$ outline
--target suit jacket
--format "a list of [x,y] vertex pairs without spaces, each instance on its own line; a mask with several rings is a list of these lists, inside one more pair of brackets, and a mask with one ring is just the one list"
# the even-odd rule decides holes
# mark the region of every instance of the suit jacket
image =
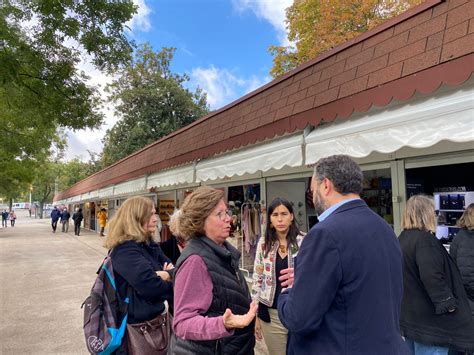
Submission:
[[292,288],[281,294],[278,303],[279,318],[289,331],[288,354],[408,354],[409,350],[404,343],[399,332],[399,321],[401,301],[403,292],[402,256],[398,241],[391,227],[368,207],[363,200],[355,200],[343,204],[324,220],[313,227],[303,241],[301,248],[295,261],[295,280]]

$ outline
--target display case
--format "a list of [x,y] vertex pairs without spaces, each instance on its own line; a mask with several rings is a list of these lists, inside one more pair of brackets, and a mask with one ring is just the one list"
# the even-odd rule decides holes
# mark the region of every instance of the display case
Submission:
[[175,201],[170,199],[160,199],[159,202],[159,216],[161,220],[162,223],[166,225],[169,223],[170,215],[173,214],[175,207]]
[[436,212],[437,210],[438,222],[436,233],[437,238],[441,240],[445,243],[450,243],[460,228],[457,226],[457,222],[464,212],[465,209],[469,204],[474,203],[474,191],[451,191],[449,192],[434,192],[435,208]]

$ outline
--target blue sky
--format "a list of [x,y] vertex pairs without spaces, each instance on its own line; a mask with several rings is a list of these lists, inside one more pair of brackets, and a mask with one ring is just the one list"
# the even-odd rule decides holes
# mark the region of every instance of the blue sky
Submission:
[[[176,47],[176,52],[172,64],[172,70],[181,74],[186,73],[192,78],[188,84],[190,88],[200,87],[208,94],[208,102],[212,110],[217,109],[272,80],[269,74],[272,64],[272,58],[268,51],[270,45],[286,45],[285,18],[285,8],[291,5],[291,0],[133,0],[140,8],[129,24],[131,31],[128,35],[138,43],[150,42],[154,49],[158,50],[162,47]],[[88,156],[86,150],[100,152],[102,147],[101,140],[106,130],[118,120],[109,106],[104,112],[106,116],[106,122],[100,130],[68,132],[69,146],[66,156],[66,160],[77,156],[87,160]],[[86,62],[81,64],[81,69],[90,75],[92,85],[102,85],[110,80]]]

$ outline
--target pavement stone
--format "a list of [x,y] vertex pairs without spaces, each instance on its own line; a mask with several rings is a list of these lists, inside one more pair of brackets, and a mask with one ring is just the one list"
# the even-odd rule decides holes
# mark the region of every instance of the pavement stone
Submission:
[[[38,219],[30,218],[27,211],[17,210],[16,227],[0,228],[0,354],[87,354],[85,347],[82,328],[83,320],[82,303],[89,293],[96,276],[96,272],[107,252],[102,246],[103,240],[97,233],[82,229],[80,237],[75,236],[71,225],[68,233],[62,233],[60,223],[56,233],[52,233],[49,219]],[[257,342],[256,355],[267,355],[266,347],[263,342]]]

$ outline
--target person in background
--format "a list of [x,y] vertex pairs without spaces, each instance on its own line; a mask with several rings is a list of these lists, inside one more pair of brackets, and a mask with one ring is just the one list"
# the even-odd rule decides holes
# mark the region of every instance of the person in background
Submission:
[[[167,320],[165,326],[170,330],[170,324],[168,315],[168,303],[172,302],[173,297],[172,272],[173,266],[170,260],[164,255],[159,246],[154,240],[154,235],[158,218],[153,201],[145,197],[140,196],[128,198],[120,207],[110,221],[108,233],[105,239],[105,247],[109,249],[114,269],[117,289],[122,299],[130,296],[127,324],[141,323],[152,320],[165,314]],[[127,342],[123,341],[116,354],[128,354]]]
[[398,239],[403,252],[404,272],[403,283],[404,287],[400,323],[401,332],[414,355],[424,354],[448,354],[448,348],[464,351],[472,351],[474,347],[474,330],[471,312],[460,274],[454,260],[450,257],[442,244],[435,236],[436,226],[436,218],[434,202],[430,197],[421,195],[414,195],[407,202],[402,221],[403,230]]
[[78,208],[75,213],[74,213],[72,218],[74,222],[74,225],[75,235],[78,236],[80,235],[80,229],[83,218],[82,208]]
[[100,236],[104,237],[104,231],[106,226],[107,220],[107,212],[105,208],[101,208],[97,215],[98,220],[99,222],[100,232]]
[[2,217],[2,227],[7,228],[8,224],[9,212],[8,214],[7,210],[5,210],[1,213]]
[[278,300],[278,312],[281,322],[289,331],[288,354],[408,354],[408,349],[400,336],[399,327],[400,304],[403,292],[402,267],[402,257],[399,243],[391,227],[378,215],[369,208],[359,195],[362,190],[363,175],[358,165],[346,155],[334,155],[320,160],[316,163],[311,183],[311,188],[315,209],[319,216],[319,223],[313,226],[304,239],[295,261],[294,272],[294,284],[291,275],[288,279],[289,287],[283,290]]
[[14,210],[11,210],[11,211],[9,215],[11,226],[12,227],[16,226],[15,225],[16,219],[17,218],[16,214]]
[[[458,226],[462,228],[454,237],[449,250],[452,257],[458,266],[471,309],[472,316],[474,316],[474,203],[471,203],[466,209],[458,222]],[[449,354],[452,355],[456,354],[457,355],[464,354],[461,352],[450,350]]]
[[69,224],[69,220],[71,216],[67,208],[65,207],[62,212],[61,215],[62,232],[68,233]]
[[255,335],[258,340],[262,340],[262,334],[270,354],[275,355],[286,355],[288,332],[279,319],[277,310],[278,298],[282,289],[286,287],[285,281],[293,271],[293,259],[296,255],[304,235],[296,225],[293,208],[290,202],[282,198],[276,198],[270,204],[267,211],[267,228],[264,238],[260,238],[257,246],[252,285],[252,299],[259,303],[258,310],[258,317],[256,321]]
[[171,234],[171,238],[164,242],[160,243],[160,246],[164,254],[174,263],[176,263],[181,254],[181,250],[178,243],[176,236],[172,235]]
[[231,217],[224,201],[224,192],[205,186],[197,189],[187,196],[180,210],[175,211],[170,220],[170,228],[172,233],[186,239],[187,243],[176,265],[175,284],[175,315],[173,324],[174,332],[171,348],[171,354],[253,354],[255,342],[254,331],[254,320],[258,305],[251,300],[246,280],[238,267],[240,253],[225,240],[229,237]]
[[54,206],[50,216],[51,218],[51,224],[53,233],[56,233],[57,225],[58,222],[61,216],[61,213],[57,207],[58,206]]

